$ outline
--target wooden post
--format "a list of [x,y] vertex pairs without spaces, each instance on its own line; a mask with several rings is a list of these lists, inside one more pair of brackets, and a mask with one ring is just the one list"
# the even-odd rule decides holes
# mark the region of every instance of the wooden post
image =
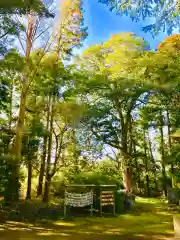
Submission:
[[91,204],[90,215],[91,216],[93,216],[93,204]]
[[114,200],[113,211],[114,217],[116,215],[115,206],[116,208],[115,203],[115,190],[114,193]]
[[100,189],[100,216],[102,216],[102,189]]
[[93,190],[91,188],[92,198],[92,202],[90,211],[90,215],[93,216]]

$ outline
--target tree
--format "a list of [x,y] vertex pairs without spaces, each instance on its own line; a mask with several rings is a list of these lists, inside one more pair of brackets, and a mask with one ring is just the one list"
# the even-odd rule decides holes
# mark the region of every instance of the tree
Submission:
[[19,189],[20,185],[19,181],[20,169],[21,156],[22,142],[24,127],[25,112],[27,95],[28,95],[29,88],[37,71],[37,68],[43,56],[42,52],[38,59],[35,60],[37,60],[36,64],[32,64],[30,56],[33,45],[37,32],[39,21],[40,19],[38,13],[35,14],[34,12],[29,12],[28,16],[26,34],[25,42],[26,40],[25,55],[25,62],[23,71],[19,78],[22,82],[21,88],[20,101],[18,120],[17,121],[15,134],[14,145],[13,156],[14,160],[12,161],[14,172],[12,176],[11,182],[15,182],[16,184],[13,189],[10,190],[11,194],[10,200],[18,200],[19,196]]
[[[139,71],[140,75],[136,73],[138,77],[145,78],[147,82],[151,85],[151,89],[150,96],[148,103],[145,107],[146,109],[150,103],[149,109],[149,113],[157,120],[149,123],[151,127],[152,127],[159,131],[158,135],[159,135],[158,143],[160,148],[159,147],[159,151],[161,158],[162,167],[161,167],[163,178],[162,176],[164,187],[164,192],[167,192],[167,186],[171,184],[168,181],[168,174],[172,175],[172,186],[174,186],[173,172],[175,171],[174,167],[174,163],[172,157],[171,158],[173,148],[171,140],[171,134],[174,130],[175,126],[179,125],[176,118],[179,107],[178,101],[179,91],[179,34],[175,34],[167,38],[163,42],[158,45],[158,51],[154,52],[146,52],[138,63]],[[163,133],[167,128],[167,134]],[[141,66],[143,69],[142,73],[140,70]]]
[[164,1],[160,0],[154,0],[150,1],[138,0],[133,1],[133,0],[128,1],[120,0],[99,0],[99,2],[107,5],[111,11],[116,11],[118,14],[123,15],[128,15],[132,18],[131,19],[136,21],[141,20],[150,19],[148,18],[154,19],[154,23],[148,25],[142,28],[146,32],[150,32],[154,35],[153,36],[162,31],[166,31],[169,35],[176,29],[180,30],[179,19],[179,14],[180,4],[179,0],[175,1],[168,0]]
[[[55,45],[52,50],[52,54],[54,51],[55,56],[54,63],[53,61],[51,76],[56,83],[59,72],[58,66],[60,61],[59,57],[61,60],[71,54],[72,49],[81,45],[82,40],[86,37],[86,28],[83,27],[83,15],[82,2],[79,0],[72,1],[62,1],[60,11],[61,11],[59,23],[57,30],[55,29],[55,39],[54,37]],[[50,133],[48,141],[47,160],[46,169],[45,188],[43,198],[43,202],[47,202],[49,197],[49,193],[50,183],[52,178],[55,173],[54,169],[52,174],[50,173],[51,171],[50,167],[51,163],[52,150],[53,138],[53,129],[55,118],[55,109],[57,104],[63,100],[58,97],[58,93],[62,91],[61,89],[62,85],[56,85],[53,90],[52,95],[49,95],[49,109],[50,113],[49,116],[49,133]],[[59,80],[63,83],[63,79],[59,76]],[[57,162],[56,160],[54,166],[56,169]],[[62,132],[64,133],[64,129]],[[58,33],[57,35],[56,30]],[[63,138],[63,136],[60,137]]]
[[[17,53],[13,48],[12,50],[5,54],[4,58],[1,59],[0,65],[1,73],[0,78],[2,82],[2,92],[4,92],[4,97],[2,94],[1,105],[2,106],[1,113],[1,119],[2,121],[0,126],[2,134],[1,139],[3,143],[3,151],[1,152],[2,162],[4,162],[5,172],[7,182],[4,184],[5,190],[6,195],[5,200],[10,196],[11,192],[6,188],[12,188],[11,176],[12,176],[13,169],[11,165],[12,163],[12,150],[13,142],[15,134],[14,125],[16,121],[16,114],[17,107],[15,103],[16,96],[15,95],[15,90],[18,94],[19,82],[19,76],[23,68],[24,64],[24,58]],[[16,65],[12,64],[16,61]]]
[[131,76],[132,69],[136,60],[144,50],[146,43],[141,39],[132,34],[119,34],[115,35],[108,41],[101,45],[96,45],[85,51],[82,57],[81,64],[80,66],[91,74],[90,81],[84,84],[90,88],[84,92],[88,98],[88,92],[91,97],[89,101],[89,115],[87,121],[91,126],[92,131],[96,138],[104,144],[106,144],[120,151],[123,175],[125,188],[129,191],[132,189],[132,168],[131,166],[132,162],[131,127],[133,119],[133,113],[140,103],[139,100],[146,98],[146,89],[143,82],[135,81]]

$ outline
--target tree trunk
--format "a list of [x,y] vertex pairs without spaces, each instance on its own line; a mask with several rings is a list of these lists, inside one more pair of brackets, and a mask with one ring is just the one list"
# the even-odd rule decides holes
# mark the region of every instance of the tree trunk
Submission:
[[122,160],[123,168],[122,166],[123,172],[123,177],[124,187],[128,193],[132,191],[132,167],[130,165],[130,157],[128,151],[128,125],[127,121],[126,123],[122,128],[122,145],[123,151],[121,151],[122,156]]
[[14,82],[12,82],[10,86],[10,108],[8,117],[9,119],[9,129],[11,129],[12,123],[12,117],[13,103],[13,94]]
[[31,193],[32,179],[32,165],[31,156],[28,156],[28,177],[27,190],[26,199],[31,199]]
[[43,150],[43,154],[42,156],[40,169],[39,180],[37,190],[37,197],[41,196],[43,192],[43,183],[45,171],[46,161],[46,154],[47,144],[47,140],[48,140],[46,136],[44,138]]
[[141,184],[140,171],[138,164],[137,159],[135,159],[135,162],[137,174],[136,182],[137,180],[137,188],[140,194],[141,194]]
[[148,158],[147,149],[146,134],[146,130],[144,127],[143,132],[144,147],[144,153],[145,157],[144,161],[145,159],[145,164],[146,178],[146,193],[149,198],[150,195],[150,191],[149,180],[149,176],[148,169],[149,171],[148,166]]
[[[42,195],[43,191],[43,183],[45,171],[46,163],[47,147],[48,137],[46,136],[44,136],[43,153],[41,161],[40,172],[39,177],[39,181],[37,189],[37,197]],[[47,119],[46,128],[47,132],[49,130],[49,126],[50,110],[50,103],[51,105],[50,101],[51,99],[50,96],[48,100],[49,102],[49,106],[47,114]]]
[[50,119],[50,134],[48,144],[48,151],[47,162],[46,169],[45,186],[43,200],[43,202],[48,202],[49,198],[49,191],[51,176],[50,172],[51,162],[52,145],[53,129],[53,102],[55,102],[50,99],[50,116],[51,114]]
[[[138,191],[137,192],[141,194],[141,183],[140,174],[140,170],[138,164],[137,158],[135,156],[135,164],[136,170],[136,174],[137,178],[136,176],[137,189]],[[136,145],[134,143],[133,146],[133,150],[135,155],[137,153],[136,149]]]
[[163,123],[163,118],[161,110],[160,112],[160,117],[159,115],[160,124],[159,128],[160,132],[160,145],[161,159],[162,171],[163,181],[163,185],[164,195],[167,196],[167,179],[165,166],[164,162],[165,158],[164,145],[164,139],[163,128],[164,124]]
[[71,152],[72,150],[72,156],[74,164],[74,173],[77,174],[79,173],[79,160],[78,162],[79,155],[77,151],[77,144],[76,140],[75,129],[72,129],[72,137],[71,139],[72,143],[72,147]]
[[150,191],[150,185],[149,187],[150,183],[149,176],[150,175],[146,174],[146,187],[147,191],[147,195],[149,198],[151,194]]
[[132,190],[132,169],[129,165],[129,159],[126,153],[124,152],[122,152],[122,165],[123,181],[124,187],[127,192],[131,192]]
[[47,203],[49,200],[49,195],[50,185],[51,179],[49,175],[48,177],[46,177],[45,185],[44,190],[43,202]]
[[[14,149],[13,154],[14,152],[14,158],[12,162],[13,173],[11,177],[10,182],[13,182],[13,188],[7,190],[11,192],[10,196],[11,200],[11,201],[15,201],[19,200],[19,196],[20,182],[19,180],[20,176],[20,170],[21,154],[22,140],[23,134],[24,128],[23,130],[24,125],[25,111],[26,100],[29,81],[29,80],[27,72],[26,73],[25,71],[24,76],[22,83],[22,89],[21,93],[20,100],[19,114],[16,129],[16,133],[14,145]],[[28,27],[26,45],[26,58],[28,59],[31,49],[32,45],[33,31],[34,23],[33,19],[33,15],[29,14],[28,19]],[[27,69],[24,70],[27,71]]]
[[125,167],[124,170],[123,174],[124,174],[123,178],[124,184],[124,186],[127,192],[131,192],[132,190],[132,169],[129,167]]
[[12,181],[14,184],[12,189],[10,190],[7,191],[11,191],[11,201],[18,201],[19,199],[19,194],[20,184],[19,180],[20,176],[20,170],[21,152],[22,140],[23,132],[24,120],[25,114],[25,110],[26,96],[24,93],[24,92],[26,88],[26,84],[24,82],[21,97],[20,108],[18,120],[16,130],[16,134],[14,146],[14,150],[15,158],[12,162],[14,171],[11,177],[12,177]]
[[[168,131],[168,142],[169,154],[171,157],[171,147],[172,149],[171,135],[170,120],[170,115],[168,107],[167,109],[167,117],[168,125],[167,123]],[[171,167],[172,181],[172,187],[175,187],[175,183],[174,172],[174,165],[172,161],[171,163]]]
[[157,176],[156,169],[156,163],[154,159],[152,148],[151,140],[149,132],[149,128],[148,131],[148,142],[149,156],[153,165],[153,169],[154,181],[155,185],[155,189],[156,191],[158,187],[157,186],[157,178],[156,174]]

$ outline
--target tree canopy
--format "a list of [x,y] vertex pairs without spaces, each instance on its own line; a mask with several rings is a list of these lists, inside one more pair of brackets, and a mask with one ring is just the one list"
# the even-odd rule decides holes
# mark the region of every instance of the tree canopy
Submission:
[[133,21],[146,20],[151,22],[153,22],[143,27],[144,32],[151,32],[154,36],[158,34],[158,33],[162,31],[166,31],[169,35],[175,30],[179,31],[180,27],[180,15],[179,17],[180,4],[179,0],[171,1],[173,0],[152,0],[148,1],[140,0],[132,0],[128,1],[120,0],[99,0],[100,3],[106,4],[110,11],[115,11],[120,15],[129,15]]

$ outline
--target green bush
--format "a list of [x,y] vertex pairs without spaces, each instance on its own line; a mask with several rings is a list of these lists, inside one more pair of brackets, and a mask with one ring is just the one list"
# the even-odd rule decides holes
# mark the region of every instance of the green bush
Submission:
[[67,178],[65,174],[63,172],[59,172],[53,179],[51,183],[51,193],[54,197],[55,196],[63,198],[64,197],[65,185],[69,183]]
[[28,221],[33,222],[45,220],[57,220],[63,216],[63,200],[61,199],[57,199],[53,202],[49,202],[48,204],[42,203],[43,202],[39,199],[40,200],[23,200],[13,204],[9,206],[4,206],[3,208],[7,213],[6,220],[21,221]]
[[72,183],[81,184],[86,184],[103,185],[117,185],[117,187],[121,187],[122,186],[122,182],[120,180],[113,177],[109,175],[106,175],[100,172],[85,172],[78,174],[73,176],[73,177],[71,181]]

